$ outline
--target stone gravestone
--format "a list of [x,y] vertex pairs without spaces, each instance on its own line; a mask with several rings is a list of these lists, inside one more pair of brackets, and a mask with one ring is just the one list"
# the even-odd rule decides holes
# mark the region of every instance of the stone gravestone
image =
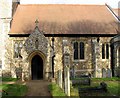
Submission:
[[16,68],[15,70],[17,78],[23,79],[22,78],[22,68],[18,67],[20,68]]
[[65,85],[65,92],[69,97],[70,95],[70,76],[69,67],[65,66],[64,73]]
[[70,53],[69,48],[68,44],[69,45],[67,40],[64,40],[63,43],[64,47],[63,52],[64,50],[64,77],[63,75],[64,79],[64,90],[67,96],[70,96],[70,67],[69,69],[70,65],[70,56],[69,52]]
[[109,77],[110,79],[111,75],[111,71],[108,67],[107,72],[107,77]]
[[67,53],[65,53],[64,56],[64,64],[65,66],[69,66],[70,64],[70,55]]
[[99,68],[97,68],[97,77],[100,78],[101,76],[102,70]]
[[102,77],[105,78],[106,76],[106,69],[103,68],[102,71]]
[[75,74],[75,65],[73,65],[73,77],[74,79],[76,75]]
[[73,65],[70,71],[70,78],[75,78],[75,66]]
[[58,70],[58,80],[57,81],[60,88],[62,88],[62,70]]
[[70,73],[70,78],[74,77],[73,76],[73,72],[71,68]]

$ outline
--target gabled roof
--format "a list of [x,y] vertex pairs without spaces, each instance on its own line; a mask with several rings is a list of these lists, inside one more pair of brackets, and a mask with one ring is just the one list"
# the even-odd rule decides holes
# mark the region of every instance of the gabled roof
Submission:
[[113,9],[114,13],[119,17],[120,17],[120,8],[116,9]]
[[35,20],[38,19],[39,21],[39,28],[40,30],[45,32],[45,34],[116,34],[116,29],[115,31],[116,25],[116,20],[113,16],[109,11],[105,5],[81,5],[55,4],[32,4],[34,5],[31,4],[27,5],[19,5],[13,18],[11,29],[9,33],[10,34],[28,34],[32,33],[35,27]]

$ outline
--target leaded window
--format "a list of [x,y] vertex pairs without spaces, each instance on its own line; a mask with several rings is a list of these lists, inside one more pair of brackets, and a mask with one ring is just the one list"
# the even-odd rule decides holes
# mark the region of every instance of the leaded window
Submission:
[[84,59],[84,43],[82,42],[80,42],[80,59]]
[[109,59],[109,46],[110,45],[106,44],[106,59]]
[[109,59],[109,44],[102,44],[102,59]]
[[78,59],[78,42],[75,42],[74,45],[74,58],[75,60]]
[[105,46],[106,45],[102,44],[102,59],[105,59]]
[[83,42],[74,42],[74,60],[84,59],[85,58],[84,53],[85,49],[84,44]]

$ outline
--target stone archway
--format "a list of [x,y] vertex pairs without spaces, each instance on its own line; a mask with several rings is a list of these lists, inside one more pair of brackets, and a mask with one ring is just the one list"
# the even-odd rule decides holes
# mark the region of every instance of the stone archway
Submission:
[[38,55],[36,55],[32,58],[31,63],[31,72],[32,80],[36,80],[43,79],[43,59]]
[[[31,80],[33,76],[32,77],[31,66],[31,62],[32,64],[34,61],[33,59],[33,62],[32,61],[32,60],[34,57],[36,55],[40,56],[37,58],[36,56],[36,59],[40,59],[41,58],[43,61],[43,73],[42,77],[37,76],[39,77],[37,78],[33,77],[36,79],[43,78],[43,79],[47,79],[46,70],[47,70],[46,67],[48,66],[48,62],[46,61],[48,56],[48,39],[44,36],[44,32],[40,31],[38,27],[36,25],[34,32],[30,34],[30,35],[26,40],[24,44],[22,50],[21,48],[21,52],[23,64],[22,69],[23,67],[23,79],[26,80]],[[38,67],[40,66],[35,65]],[[40,63],[39,61],[38,63]]]
[[35,51],[33,52],[28,56],[29,66],[30,80],[36,80],[45,79],[46,65],[46,56],[40,51]]

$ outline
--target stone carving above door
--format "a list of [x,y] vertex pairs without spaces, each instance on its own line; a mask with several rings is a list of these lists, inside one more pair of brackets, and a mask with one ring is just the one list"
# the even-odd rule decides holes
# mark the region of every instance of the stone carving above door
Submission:
[[25,54],[24,51],[25,52],[29,55],[31,53],[35,51],[39,51],[42,52],[46,57],[47,55],[47,51],[48,47],[47,49],[48,44],[48,40],[47,39],[44,35],[42,31],[39,30],[38,26],[36,26],[34,31],[27,39],[24,44],[22,51],[23,51],[23,55]]

